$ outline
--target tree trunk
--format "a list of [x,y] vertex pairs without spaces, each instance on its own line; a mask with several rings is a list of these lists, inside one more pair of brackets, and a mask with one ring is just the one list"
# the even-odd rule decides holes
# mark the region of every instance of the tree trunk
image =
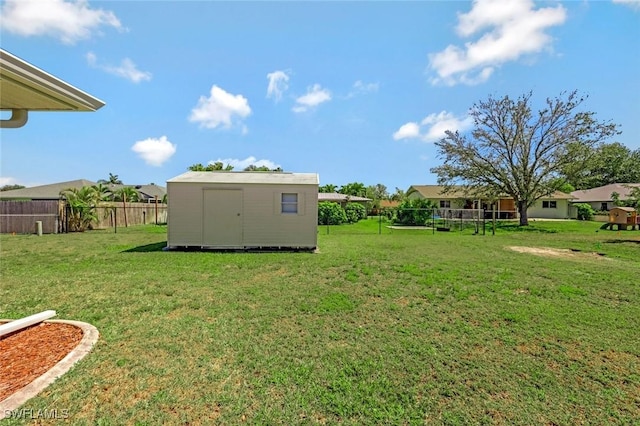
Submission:
[[518,201],[519,224],[521,226],[527,226],[529,225],[528,221],[527,208],[527,203],[523,201]]

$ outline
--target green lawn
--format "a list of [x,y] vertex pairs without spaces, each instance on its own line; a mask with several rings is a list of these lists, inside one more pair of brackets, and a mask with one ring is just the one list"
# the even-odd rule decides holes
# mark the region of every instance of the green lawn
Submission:
[[[253,253],[163,252],[167,228],[151,226],[63,235],[27,236],[0,235],[0,318],[17,318],[48,309],[56,310],[59,318],[90,322],[102,333],[93,351],[69,372],[22,408],[37,410],[68,410],[71,424],[101,425],[220,424],[556,424],[637,424],[640,417],[640,231],[602,231],[596,222],[535,222],[526,232],[508,224],[499,225],[495,236],[473,235],[472,231],[437,233],[405,230],[377,232],[376,220],[347,227],[319,228],[319,253]],[[509,246],[572,249],[563,256],[542,256],[510,250]],[[20,424],[27,421],[9,420],[5,424]]]

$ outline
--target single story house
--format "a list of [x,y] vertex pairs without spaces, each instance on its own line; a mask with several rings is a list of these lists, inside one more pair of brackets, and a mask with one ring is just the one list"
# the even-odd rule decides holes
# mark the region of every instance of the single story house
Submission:
[[319,179],[317,174],[309,173],[265,172],[198,172],[191,171],[167,180],[168,206],[168,235],[167,248],[236,249],[299,249],[314,250],[317,246],[318,189]]
[[[43,225],[43,233],[50,233],[65,232],[67,223],[68,213],[65,208],[65,200],[60,194],[63,190],[72,189],[78,189],[98,185],[96,182],[84,179],[79,179],[68,181],[6,191],[0,191],[0,233],[14,232],[19,233],[28,233],[32,231],[34,222],[41,221]],[[142,203],[149,204],[129,203],[127,207],[127,220],[121,225],[130,224],[148,223],[154,220],[161,222],[166,221],[166,209],[155,204],[156,196],[159,203],[163,202],[166,192],[165,188],[156,184],[144,185],[106,185],[111,191],[115,191],[124,186],[135,188],[140,195]],[[110,219],[105,217],[109,206],[102,204],[98,208],[97,221],[92,225],[98,228],[109,227],[116,223],[122,222],[124,215],[114,218],[112,225]],[[119,210],[122,206],[118,204],[115,209]]]
[[585,203],[590,204],[593,209],[597,211],[609,211],[615,206],[612,194],[615,193],[619,194],[620,200],[625,200],[629,198],[633,187],[640,187],[640,183],[615,183],[591,189],[573,191],[571,194],[574,198],[571,203]]
[[318,193],[318,202],[332,202],[339,203],[343,208],[349,203],[358,203],[366,206],[368,202],[372,201],[371,199],[363,197],[349,195],[337,193]]
[[82,187],[95,185],[98,183],[84,179],[77,179],[79,180],[68,181],[31,187],[5,191],[0,191],[0,200],[61,200],[60,192],[69,189],[81,189]]
[[[487,217],[492,216],[492,201],[479,197],[471,197],[460,188],[454,188],[445,194],[443,186],[435,185],[412,185],[406,192],[408,199],[429,199],[442,209],[487,209]],[[555,193],[537,200],[535,204],[528,209],[528,218],[551,218],[562,219],[570,217],[570,201],[573,197],[557,190]],[[513,199],[507,196],[501,196],[495,204],[496,217],[500,219],[516,219],[518,215],[517,208]]]
[[[85,179],[76,179],[78,180],[68,181],[25,188],[6,191],[0,191],[0,200],[61,200],[60,192],[69,189],[80,189],[83,187],[98,185],[98,183]],[[166,188],[155,184],[141,185],[126,185],[104,184],[111,192],[115,192],[123,187],[129,187],[133,188],[138,192],[141,202],[154,202],[157,196],[158,202],[162,202],[163,198],[166,194]]]

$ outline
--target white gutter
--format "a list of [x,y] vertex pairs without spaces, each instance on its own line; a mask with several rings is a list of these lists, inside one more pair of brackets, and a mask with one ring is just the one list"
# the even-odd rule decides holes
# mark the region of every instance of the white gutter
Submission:
[[0,120],[0,128],[19,128],[23,126],[27,123],[28,117],[28,110],[24,109],[11,109],[12,114],[10,118],[5,120]]

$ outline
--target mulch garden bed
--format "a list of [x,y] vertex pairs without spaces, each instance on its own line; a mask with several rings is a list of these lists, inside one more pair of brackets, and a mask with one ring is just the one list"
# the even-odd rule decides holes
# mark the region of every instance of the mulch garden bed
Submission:
[[63,323],[43,322],[0,338],[0,401],[5,399],[46,372],[66,356],[79,344],[83,337],[83,330],[73,325]]

